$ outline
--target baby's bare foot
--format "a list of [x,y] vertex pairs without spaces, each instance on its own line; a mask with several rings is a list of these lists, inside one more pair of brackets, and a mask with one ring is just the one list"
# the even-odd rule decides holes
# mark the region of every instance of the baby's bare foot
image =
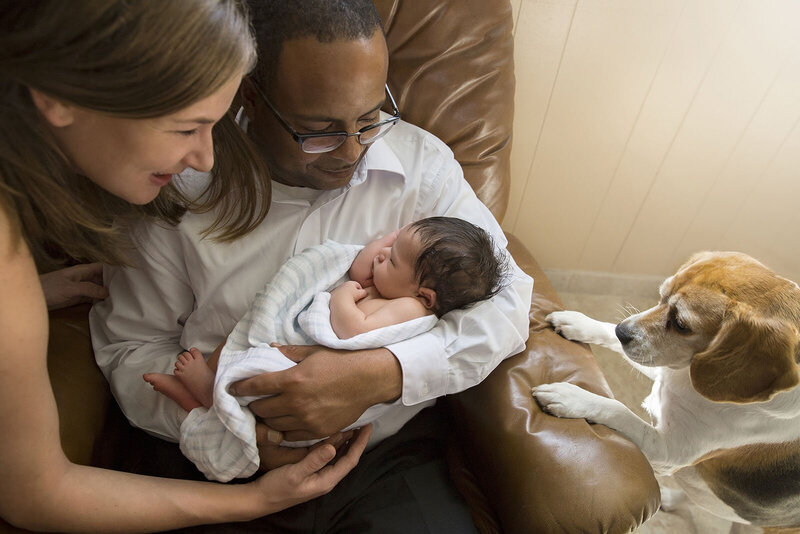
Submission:
[[215,376],[212,370],[208,366],[201,352],[195,348],[191,348],[190,350],[182,353],[178,358],[175,365],[174,375],[192,394],[197,399],[207,408],[211,406],[213,402],[213,389]]
[[173,375],[158,373],[147,373],[143,375],[143,379],[152,385],[155,391],[161,393],[179,404],[182,408],[188,412],[195,408],[203,406],[201,402],[193,396],[191,392]]

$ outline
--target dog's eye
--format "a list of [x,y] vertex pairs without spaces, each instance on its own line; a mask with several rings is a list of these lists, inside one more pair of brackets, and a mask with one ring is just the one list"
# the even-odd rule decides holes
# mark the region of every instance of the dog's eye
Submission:
[[672,314],[669,321],[671,326],[678,332],[683,334],[687,334],[691,332],[691,331],[681,319],[677,314]]

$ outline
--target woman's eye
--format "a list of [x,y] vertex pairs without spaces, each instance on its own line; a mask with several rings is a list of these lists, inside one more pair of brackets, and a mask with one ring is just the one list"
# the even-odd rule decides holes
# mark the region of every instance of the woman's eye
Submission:
[[179,131],[175,132],[183,136],[191,136],[197,133],[198,131],[197,129],[193,129],[191,130]]

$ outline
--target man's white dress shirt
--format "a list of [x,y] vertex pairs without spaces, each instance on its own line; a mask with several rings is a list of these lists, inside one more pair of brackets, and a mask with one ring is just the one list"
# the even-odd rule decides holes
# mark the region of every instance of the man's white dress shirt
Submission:
[[[208,356],[243,317],[254,297],[289,257],[328,239],[343,243],[364,244],[418,219],[438,215],[461,217],[487,230],[502,249],[507,242],[498,223],[472,191],[450,149],[433,135],[401,121],[382,139],[372,144],[347,187],[325,192],[273,183],[272,203],[266,220],[246,236],[225,244],[200,234],[214,220],[214,214],[186,214],[177,228],[162,224],[142,224],[136,231],[138,268],[105,268],[104,279],[111,296],[94,306],[90,315],[91,332],[97,362],[110,383],[113,394],[131,423],[163,439],[178,441],[185,410],[143,381],[142,374],[149,372],[172,373],[177,354],[193,346]],[[460,392],[481,382],[502,360],[522,350],[528,335],[528,318],[533,281],[511,261],[511,282],[494,297],[466,309],[449,312],[431,330],[416,337],[387,347],[399,360],[403,376],[401,407],[384,417],[382,436],[373,436],[372,443],[399,429],[405,422],[442,395]],[[198,174],[185,176],[185,188],[201,188],[208,175]]]

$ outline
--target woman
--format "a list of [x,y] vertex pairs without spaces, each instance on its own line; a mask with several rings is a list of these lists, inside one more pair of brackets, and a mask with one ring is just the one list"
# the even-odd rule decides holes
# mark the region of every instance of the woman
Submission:
[[[329,491],[356,463],[370,432],[362,432],[339,463],[325,467],[336,451],[329,443],[310,452],[300,463],[276,469],[248,484],[233,486],[145,477],[70,464],[59,443],[58,416],[47,374],[47,309],[70,304],[96,275],[96,267],[63,268],[75,262],[125,263],[129,223],[149,217],[175,224],[186,210],[214,210],[216,221],[207,231],[213,239],[234,240],[264,219],[269,202],[269,179],[227,112],[241,78],[254,64],[254,51],[247,20],[235,0],[161,0],[70,2],[42,0],[34,2],[4,2],[0,7],[0,288],[0,335],[6,342],[0,354],[0,516],[12,523],[29,529],[100,532],[161,530],[203,523],[246,520],[279,510]],[[216,180],[195,200],[188,199],[171,182],[172,176],[188,168],[213,172]],[[78,290],[60,294],[54,290],[70,279]],[[40,284],[38,271],[53,271]]]

